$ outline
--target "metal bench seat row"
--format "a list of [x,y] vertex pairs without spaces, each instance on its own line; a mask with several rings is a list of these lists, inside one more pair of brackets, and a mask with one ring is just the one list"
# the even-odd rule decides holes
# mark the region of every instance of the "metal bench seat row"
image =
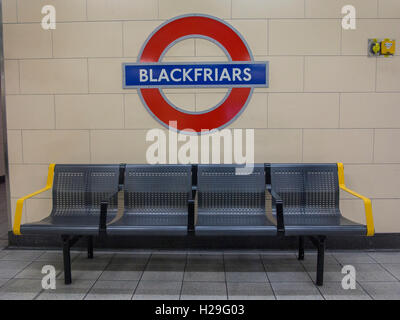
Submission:
[[[62,236],[64,248],[65,283],[71,283],[70,259],[69,254],[70,248],[82,235],[88,238],[88,256],[93,258],[93,237],[118,235],[181,236],[191,235],[202,236],[299,236],[299,259],[304,258],[304,237],[308,236],[318,249],[317,284],[322,284],[325,237],[329,235],[374,235],[371,200],[345,188],[342,164],[255,164],[251,174],[239,174],[237,165],[58,165],[51,164],[46,187],[17,201],[13,232],[17,235],[33,235],[55,234]],[[25,200],[52,188],[53,207],[49,217],[37,222],[21,224],[22,208]],[[358,224],[342,216],[339,207],[339,188],[364,200],[367,225]]]

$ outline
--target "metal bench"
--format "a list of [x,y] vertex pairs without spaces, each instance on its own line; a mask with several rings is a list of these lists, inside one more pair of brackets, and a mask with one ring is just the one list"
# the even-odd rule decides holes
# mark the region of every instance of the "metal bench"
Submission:
[[187,235],[188,229],[188,215],[189,201],[191,197],[191,171],[192,167],[189,165],[160,165],[156,166],[146,165],[127,165],[125,171],[124,194],[124,210],[122,216],[118,218],[107,226],[107,235]]
[[[330,235],[374,235],[371,202],[370,200],[345,187],[344,181],[343,164],[271,164],[271,188],[283,202],[284,227],[286,236],[299,236],[299,260],[304,259],[304,237],[308,236],[318,250],[317,267],[317,285],[323,285],[323,273],[325,242],[326,237]],[[364,200],[367,220],[367,226],[352,221],[342,216],[339,207],[339,193],[340,189]]]
[[232,236],[236,235],[245,236],[255,235],[272,236],[276,236],[279,232],[283,234],[283,223],[282,219],[276,219],[276,214],[282,216],[281,203],[275,203],[273,211],[270,204],[272,197],[267,188],[266,179],[265,168],[264,164],[255,164],[252,174],[244,175],[238,175],[235,170],[240,167],[233,165],[199,165],[198,169],[197,188],[198,199],[197,204],[195,228],[195,234],[201,236]]
[[[62,236],[63,245],[65,284],[71,283],[70,248],[82,235],[88,238],[88,258],[93,258],[93,236],[116,235],[185,236],[189,235],[202,236],[299,236],[299,259],[304,259],[304,238],[309,237],[318,250],[317,275],[317,284],[322,286],[324,260],[325,238],[330,235],[374,235],[374,230],[371,204],[370,200],[346,188],[342,164],[256,164],[251,174],[243,175],[237,173],[238,166],[233,165],[57,165],[51,164],[49,170],[46,187],[17,201],[13,230],[15,235],[28,234],[54,234]],[[53,207],[49,217],[34,223],[21,224],[22,212],[24,201],[52,188]],[[350,221],[342,216],[339,209],[339,188],[364,200],[367,220],[366,226]]]
[[[18,200],[16,210],[14,225],[14,235],[56,234],[61,236],[63,244],[65,279],[66,284],[71,283],[70,260],[70,249],[80,237],[87,236],[88,246],[88,258],[93,258],[93,237],[105,232],[105,224],[117,215],[117,197],[119,186],[120,167],[116,165],[56,165],[52,164],[49,168],[47,183],[45,188]],[[24,201],[50,189],[52,188],[52,209],[49,216],[38,222],[33,223],[21,224],[22,212]],[[107,216],[100,214],[101,201],[105,201],[109,204]]]

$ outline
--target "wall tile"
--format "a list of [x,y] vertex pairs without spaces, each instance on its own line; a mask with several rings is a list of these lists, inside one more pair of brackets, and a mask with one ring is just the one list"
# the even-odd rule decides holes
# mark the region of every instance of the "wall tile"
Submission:
[[147,130],[114,130],[110,131],[97,130],[91,132],[91,151],[93,163],[146,163],[146,150],[153,142],[146,142],[146,136]]
[[248,0],[244,1],[240,0],[232,0],[232,17],[235,18],[300,18],[304,17],[304,0],[281,0],[278,2],[274,0]]
[[5,60],[4,64],[5,78],[5,86],[6,94],[15,94],[19,93],[20,87],[19,65],[19,61],[15,60]]
[[54,99],[54,97],[50,95],[10,95],[6,97],[7,117],[7,125],[8,129],[51,129],[55,128]]
[[[259,163],[280,162],[301,162],[302,146],[301,130],[293,129],[259,129],[255,131],[255,162]],[[286,146],[283,149],[282,146]]]
[[379,2],[379,17],[382,18],[400,18],[400,2],[396,0],[378,0]]
[[379,163],[400,163],[400,149],[398,148],[398,144],[400,140],[400,129],[377,129],[375,132],[374,157],[374,162]]
[[254,93],[245,109],[238,117],[229,127],[232,128],[267,128],[268,118],[268,93]]
[[291,94],[285,93],[270,93],[268,103],[268,127],[273,128],[337,128],[339,121],[339,95],[335,94],[315,93],[316,94],[304,93],[295,93]]
[[356,163],[369,163],[372,161],[373,149],[373,131],[369,130],[353,129],[354,130],[336,129],[304,129],[304,142],[304,162],[333,162]]
[[7,136],[8,142],[8,157],[9,163],[13,164],[17,163],[21,163],[23,162],[22,149],[22,138],[21,131],[19,130],[8,130]]
[[295,20],[286,19],[282,20],[271,20],[269,24],[269,54],[274,55],[335,55],[340,53],[340,37],[341,27],[338,20],[324,20],[320,19],[304,20],[297,19]]
[[128,129],[142,129],[159,128],[163,128],[159,123],[150,113],[145,107],[142,103],[138,95],[139,94],[125,94],[125,127]]
[[6,59],[36,58],[48,58],[52,56],[52,47],[51,32],[43,30],[40,24],[5,24],[3,30],[4,42],[7,44],[4,48],[4,55]]
[[2,19],[3,23],[13,23],[17,22],[17,1],[15,0],[2,0]]
[[346,57],[306,57],[305,64],[305,91],[315,92],[319,92],[323,91],[328,92],[363,92],[374,91],[375,87],[375,60],[367,57]]
[[70,131],[56,130],[36,130],[32,131],[28,130],[23,130],[23,147],[24,161],[27,163],[90,163],[89,136],[88,131],[68,130]]
[[120,129],[124,127],[124,108],[123,95],[60,95],[56,97],[56,125],[57,129]]
[[45,15],[41,13],[42,9],[45,5],[53,5],[56,10],[56,16],[57,22],[70,21],[81,21],[86,20],[86,0],[67,0],[69,1],[61,0],[18,0],[18,17],[19,21],[24,23],[29,22],[41,22]]
[[[305,0],[306,10],[306,18],[341,18],[345,16],[345,14],[342,14],[342,7],[347,5],[351,5],[355,7],[356,11],[356,18],[373,18],[377,17],[377,0],[353,0],[350,2],[347,0]],[[356,21],[359,22],[360,20]]]
[[158,7],[157,0],[136,1],[126,0],[87,0],[87,8],[88,20],[139,20],[156,19]]
[[[12,198],[19,198],[27,195],[45,187],[48,173],[48,165],[38,165],[16,164],[10,164],[10,190]],[[37,198],[48,198],[52,194],[48,191],[37,195]]]
[[169,19],[180,15],[187,14],[195,13],[200,14],[207,14],[218,17],[226,19],[231,17],[231,13],[230,0],[220,0],[216,1],[210,0],[204,0],[200,1],[194,0],[163,0],[159,2],[159,18],[164,19]]
[[341,100],[340,119],[340,126],[346,128],[400,128],[400,110],[399,105],[400,97],[400,93],[358,93],[350,94],[342,94]]
[[[369,165],[353,165],[349,164],[345,166],[345,173],[346,185],[357,192],[368,197],[375,198],[400,198],[400,165],[396,164],[390,164],[381,165],[383,164]],[[349,198],[348,194],[346,197]]]
[[124,56],[135,57],[139,55],[140,50],[149,36],[161,23],[160,21],[126,21],[123,23],[124,45]]
[[107,59],[89,59],[88,61],[89,93],[133,93],[138,91],[129,89],[123,89],[122,63],[136,62],[136,60],[131,58],[119,59]]
[[378,62],[377,69],[377,91],[383,92],[392,91],[400,91],[400,57],[396,56],[394,57],[382,59],[378,59],[377,64]]
[[122,56],[122,22],[80,22],[78,23],[59,23],[56,30],[53,31],[54,57],[67,58],[90,57],[118,57]]
[[87,93],[88,89],[87,70],[87,61],[82,59],[58,59],[56,60],[44,59],[38,60],[21,60],[20,63],[21,87],[21,92],[28,94],[50,94],[83,93]]

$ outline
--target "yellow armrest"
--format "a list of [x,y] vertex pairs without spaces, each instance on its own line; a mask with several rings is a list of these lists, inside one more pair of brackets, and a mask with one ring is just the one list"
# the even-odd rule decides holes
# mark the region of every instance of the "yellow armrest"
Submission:
[[13,233],[16,235],[21,235],[20,229],[22,214],[23,207],[24,201],[39,194],[48,190],[52,188],[53,182],[55,164],[50,164],[49,167],[47,180],[46,187],[39,190],[33,193],[23,197],[17,200],[17,203],[15,213],[13,229]]
[[340,189],[341,189],[363,200],[365,208],[366,221],[367,227],[367,236],[373,236],[375,232],[374,229],[374,223],[372,209],[372,204],[370,199],[357,193],[352,190],[348,189],[345,184],[343,163],[339,163],[337,164],[338,168],[338,172],[339,184]]

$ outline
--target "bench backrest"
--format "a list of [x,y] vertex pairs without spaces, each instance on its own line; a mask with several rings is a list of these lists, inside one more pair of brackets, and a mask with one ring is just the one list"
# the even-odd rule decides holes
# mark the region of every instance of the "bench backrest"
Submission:
[[225,212],[232,214],[255,214],[260,212],[260,209],[265,209],[265,178],[264,165],[256,164],[252,173],[248,175],[240,175],[236,174],[236,168],[241,167],[236,165],[198,165],[198,179],[197,183],[198,199],[198,213],[200,216],[202,212],[213,212],[217,214]]
[[117,200],[119,173],[119,165],[56,165],[54,170],[53,193],[53,205],[52,216],[66,216],[79,214],[86,215],[100,215],[100,205],[102,201],[110,200],[108,209],[111,213],[117,210]]
[[271,186],[274,191],[279,194],[283,201],[284,209],[284,214],[299,214],[304,213],[311,214],[315,213],[317,214],[340,215],[339,206],[339,196],[338,173],[337,164],[271,164]]
[[145,213],[154,213],[163,214],[174,213],[187,214],[188,209],[188,201],[191,190],[191,165],[127,165],[125,172],[125,187],[124,198],[126,214]]

